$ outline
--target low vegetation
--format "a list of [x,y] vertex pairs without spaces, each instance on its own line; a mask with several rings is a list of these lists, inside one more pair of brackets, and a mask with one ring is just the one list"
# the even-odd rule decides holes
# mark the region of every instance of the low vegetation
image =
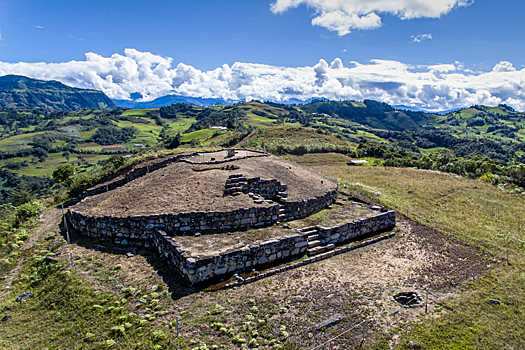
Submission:
[[[0,317],[11,316],[0,323],[0,348],[6,348],[233,349],[308,349],[338,334],[367,318],[370,322],[364,347],[382,349],[390,347],[403,349],[418,343],[425,349],[518,349],[523,347],[525,302],[524,247],[525,146],[524,115],[503,104],[497,107],[475,106],[445,115],[396,110],[385,104],[372,101],[315,101],[302,107],[254,101],[230,106],[198,107],[180,103],[156,109],[132,110],[83,109],[67,112],[33,108],[0,110]],[[72,198],[82,189],[144,161],[168,154],[226,147],[263,149],[338,179],[341,191],[399,211],[398,239],[388,243],[266,279],[232,290],[205,292],[187,285],[172,274],[164,263],[146,250],[129,257],[71,232],[73,244],[69,245],[59,228],[60,212],[49,207]],[[430,254],[436,239],[463,246],[472,254],[448,261],[447,279],[459,282],[436,288],[431,310],[425,313],[419,308],[396,317],[390,294],[395,288],[424,285],[443,277],[430,266],[410,267],[409,249],[420,245],[419,255]],[[392,266],[385,260],[372,275],[360,261],[374,262],[383,249],[392,249],[392,259],[403,259],[407,280],[373,280]],[[338,327],[313,333],[311,325],[331,317],[337,311],[348,318]],[[359,346],[359,335],[350,333],[331,344],[342,348]],[[347,165],[352,158],[367,159],[370,166],[351,167]],[[15,299],[27,291],[34,296],[20,303]],[[427,226],[433,233],[432,240],[421,235]],[[361,280],[351,279],[348,271],[359,271]],[[473,264],[478,264],[476,278],[471,278]],[[398,251],[400,241],[407,245]],[[407,214],[412,223],[403,220]]]

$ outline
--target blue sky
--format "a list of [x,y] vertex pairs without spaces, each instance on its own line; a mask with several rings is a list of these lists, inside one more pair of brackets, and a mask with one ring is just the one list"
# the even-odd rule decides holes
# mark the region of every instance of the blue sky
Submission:
[[475,0],[346,0],[160,1],[156,0],[116,2],[95,0],[81,2],[57,0],[5,0],[0,3],[0,74],[24,74],[41,79],[55,79],[71,85],[101,89],[113,98],[126,99],[134,91],[140,92],[146,100],[170,93],[229,99],[261,99],[286,100],[291,98],[326,97],[336,99],[357,99],[372,98],[395,104],[406,104],[431,110],[440,110],[478,103],[492,104],[507,103],[525,110],[525,94],[521,95],[525,64],[524,21],[520,18],[525,11],[525,2],[514,0],[491,1]]

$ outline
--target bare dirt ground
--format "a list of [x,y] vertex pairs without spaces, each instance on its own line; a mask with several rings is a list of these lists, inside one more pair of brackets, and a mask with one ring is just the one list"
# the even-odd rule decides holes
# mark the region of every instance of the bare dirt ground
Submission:
[[[124,169],[120,172],[111,176],[104,180],[88,188],[88,189],[92,189],[109,183],[124,178],[127,173],[135,169],[147,166],[150,166],[154,164],[169,158],[178,156],[179,154],[188,155],[188,160],[191,160],[197,162],[202,161],[202,156],[204,155],[204,161],[211,161],[213,157],[215,161],[216,160],[221,160],[225,159],[228,151],[218,151],[211,153],[199,153],[193,158],[189,156],[190,152],[179,153],[159,156],[160,155],[154,155],[130,166]],[[247,151],[249,152],[237,150],[236,152],[236,156],[229,159],[233,160],[246,155],[253,156],[262,154],[258,152]]]
[[[290,336],[284,342],[293,348],[309,349],[363,321],[367,321],[366,337],[368,342],[378,338],[389,329],[414,319],[424,312],[424,306],[404,309],[391,298],[399,292],[417,291],[425,298],[425,289],[429,289],[428,311],[434,315],[441,313],[440,300],[456,293],[461,284],[470,279],[472,263],[477,265],[478,273],[482,273],[496,263],[491,257],[480,255],[478,250],[427,227],[404,220],[401,216],[398,220],[395,237],[351,252],[285,272],[233,289],[206,292],[186,284],[152,251],[143,251],[129,259],[121,252],[113,252],[95,247],[87,238],[75,236],[71,249],[76,259],[103,262],[103,267],[91,266],[85,272],[79,264],[76,271],[101,289],[112,291],[111,279],[101,285],[96,276],[104,268],[111,271],[118,265],[118,286],[134,286],[149,291],[154,283],[167,287],[172,298],[161,307],[167,314],[156,319],[159,324],[174,320],[175,316],[179,317],[182,336],[188,339],[212,339],[208,344],[229,342],[227,338],[209,326],[213,320],[220,321],[233,327],[247,321],[247,317],[267,317],[268,327],[272,329],[285,325]],[[352,349],[360,343],[361,328],[359,327],[327,345],[324,349]],[[335,316],[345,316],[346,320],[323,331],[312,331],[313,326]],[[217,305],[223,306],[228,311],[214,319],[207,313]],[[240,349],[238,345],[229,343],[225,348]],[[254,312],[252,305],[256,305],[258,311]]]
[[[247,178],[258,177],[265,179],[277,179],[288,186],[288,200],[294,200],[315,197],[335,189],[336,185],[325,177],[306,168],[275,156],[264,157],[238,160],[227,163],[236,165],[240,169],[227,171],[214,167],[209,170],[202,171],[202,165],[197,166],[185,163],[175,163],[165,168],[160,169],[110,192],[91,197],[74,207],[75,210],[92,215],[108,215],[121,216],[146,215],[164,213],[177,213],[195,211],[226,211],[257,206],[249,196],[245,194],[237,196],[223,196],[224,186],[229,175],[241,173]],[[258,205],[265,206],[270,205],[265,203]]]

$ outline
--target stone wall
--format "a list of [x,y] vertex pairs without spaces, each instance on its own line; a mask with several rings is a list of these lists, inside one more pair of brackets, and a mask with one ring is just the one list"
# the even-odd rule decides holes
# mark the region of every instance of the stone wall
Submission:
[[[295,234],[228,252],[202,257],[192,257],[176,242],[176,238],[171,237],[162,231],[157,231],[152,234],[154,244],[158,250],[181,275],[193,284],[216,278],[220,278],[238,272],[245,271],[286,260],[304,256],[308,247],[308,238],[311,233],[296,232]],[[375,216],[327,228],[328,227],[317,228],[320,235],[325,238],[325,244],[340,245],[376,232],[384,231],[395,227],[395,211],[389,211]]]
[[337,245],[371,233],[372,232],[380,232],[394,227],[396,223],[396,218],[395,211],[388,211],[370,218],[366,218],[331,227],[318,227],[318,235],[328,244],[333,244]]
[[337,197],[337,189],[328,192],[324,195],[319,197],[312,198],[295,201],[286,201],[281,204],[280,215],[280,221],[291,221],[299,219],[304,218],[325,208],[329,206],[336,201]]
[[289,195],[285,192],[288,186],[275,179],[267,180],[261,179],[260,177],[250,178],[246,178],[241,173],[230,175],[225,184],[224,195],[234,195],[242,193],[251,193],[267,200],[272,200],[280,203]]
[[255,227],[270,226],[279,221],[288,221],[307,216],[324,208],[334,202],[337,197],[337,190],[332,190],[322,196],[303,200],[286,202],[282,205],[276,204],[265,207],[242,208],[226,212],[195,212],[175,214],[160,214],[144,216],[119,217],[86,215],[73,210],[68,210],[68,218],[72,226],[86,235],[93,237],[101,237],[110,239],[116,244],[143,246],[144,242],[143,235],[149,235],[155,230],[167,231],[169,235],[192,235],[198,232],[206,234],[221,231],[228,231],[243,230]]
[[153,234],[153,241],[160,254],[167,258],[170,264],[185,278],[192,284],[205,281],[209,279],[222,277],[224,275],[230,274],[252,268],[269,264],[281,260],[304,255],[308,246],[307,235],[302,234],[298,234],[264,242],[257,245],[247,246],[243,248],[211,256],[199,257],[190,257],[180,245],[176,242],[176,238],[168,236],[164,231],[158,231]]

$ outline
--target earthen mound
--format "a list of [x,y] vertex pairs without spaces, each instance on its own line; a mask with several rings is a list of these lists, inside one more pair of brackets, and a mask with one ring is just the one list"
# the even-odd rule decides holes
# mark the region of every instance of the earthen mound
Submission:
[[[328,192],[336,189],[337,185],[321,175],[299,165],[272,155],[271,156],[233,160],[222,164],[192,164],[185,162],[177,162],[133,181],[117,189],[88,198],[76,206],[75,210],[91,215],[124,217],[140,215],[142,216],[163,213],[179,213],[200,211],[205,212],[224,211],[261,206],[269,206],[273,204],[268,200],[256,201],[247,193],[240,193],[234,196],[224,194],[227,181],[232,175],[240,174],[247,179],[259,178],[263,180],[276,180],[287,187],[286,192],[288,200],[294,201],[321,196]],[[233,164],[235,169],[231,169]]]

